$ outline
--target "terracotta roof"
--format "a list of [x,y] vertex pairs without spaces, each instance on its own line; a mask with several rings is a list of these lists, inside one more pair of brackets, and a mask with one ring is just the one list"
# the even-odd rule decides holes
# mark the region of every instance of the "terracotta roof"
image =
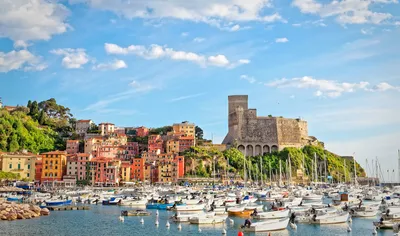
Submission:
[[77,153],[77,156],[82,157],[89,157],[90,155],[91,154],[83,153]]
[[75,156],[70,156],[68,157],[67,158],[67,162],[76,162],[77,161],[77,157]]
[[67,142],[74,143],[79,143],[79,140],[67,140]]
[[194,140],[194,137],[192,136],[183,136],[178,138],[181,140]]
[[98,125],[114,125],[116,124],[110,123],[101,123]]
[[43,153],[41,153],[47,155],[48,154],[63,155],[67,155],[67,152],[65,151],[60,151],[56,150],[58,151],[54,151]]

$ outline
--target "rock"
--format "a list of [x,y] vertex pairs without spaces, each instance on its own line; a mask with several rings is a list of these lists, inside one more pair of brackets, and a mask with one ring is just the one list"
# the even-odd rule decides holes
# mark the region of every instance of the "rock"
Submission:
[[25,218],[22,213],[17,213],[17,219],[25,219]]
[[41,215],[49,215],[50,213],[48,209],[46,208],[42,208],[40,212]]
[[17,214],[13,212],[14,213],[9,213],[7,216],[7,220],[12,221],[12,220],[16,220],[18,216],[17,215]]

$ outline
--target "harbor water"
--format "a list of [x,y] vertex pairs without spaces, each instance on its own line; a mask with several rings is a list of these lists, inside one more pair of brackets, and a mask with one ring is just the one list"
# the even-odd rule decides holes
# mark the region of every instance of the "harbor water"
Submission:
[[[166,227],[167,220],[175,213],[168,211],[160,211],[158,216],[159,226],[155,226],[156,218],[156,210],[148,210],[153,214],[144,218],[144,224],[140,224],[141,217],[126,217],[123,223],[118,218],[122,210],[130,210],[134,208],[115,206],[92,205],[90,210],[74,211],[54,211],[48,216],[28,220],[6,221],[0,221],[0,235],[15,236],[52,235],[56,236],[67,235],[91,235],[95,236],[128,235],[146,235],[150,236],[161,235],[203,235],[212,236],[221,235],[225,227],[228,236],[237,236],[240,226],[244,222],[244,218],[234,218],[234,226],[227,221],[225,224],[200,226],[201,232],[199,232],[199,226],[186,223],[181,223],[182,229],[178,230],[177,224],[170,221],[170,229]],[[297,224],[297,229],[294,230],[289,227],[284,231],[271,232],[272,236],[295,235],[322,235],[326,236],[341,235],[348,235],[361,236],[372,235],[373,227],[372,222],[377,220],[374,218],[353,218],[352,222],[347,224],[325,225]],[[378,230],[378,235],[393,235],[393,230]],[[268,231],[263,233],[245,233],[245,235],[268,235]],[[351,232],[347,231],[348,225],[352,228]]]

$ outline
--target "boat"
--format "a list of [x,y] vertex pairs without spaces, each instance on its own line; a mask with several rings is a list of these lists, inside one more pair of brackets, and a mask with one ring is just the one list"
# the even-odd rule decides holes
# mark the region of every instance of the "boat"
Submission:
[[146,199],[140,200],[126,199],[122,199],[121,203],[119,204],[122,206],[145,206],[147,202],[147,200]]
[[303,196],[303,200],[312,201],[320,201],[323,197],[322,195],[310,194],[305,194],[307,195]]
[[377,214],[378,213],[379,205],[371,205],[369,206],[367,205],[359,207],[354,207],[350,208],[350,209],[349,213],[354,217],[375,217]]
[[71,205],[72,201],[73,200],[48,200],[46,201],[45,202],[46,206],[66,206]]
[[282,211],[277,211],[265,212],[257,213],[254,217],[253,215],[253,219],[278,219],[285,218],[289,216],[290,210],[284,210]]
[[283,230],[287,228],[289,222],[289,218],[284,218],[286,219],[278,219],[263,221],[253,223],[248,227],[244,227],[244,232],[259,232],[274,231]]
[[310,218],[309,223],[314,224],[334,224],[345,223],[347,222],[349,217],[349,213],[348,212],[345,212],[341,213],[332,214],[318,215],[320,216],[314,215]]
[[167,203],[169,204],[163,203],[165,204],[161,203],[149,203],[151,204],[147,204],[146,207],[148,209],[153,209],[166,210],[168,206],[169,207],[171,207],[175,204],[173,203]]
[[118,205],[122,202],[122,198],[112,197],[110,199],[106,199],[102,201],[102,204],[105,205]]
[[190,218],[198,217],[209,216],[215,216],[215,213],[213,212],[206,212],[208,213],[202,212],[198,212],[200,213],[192,213],[182,214],[178,213],[174,216],[171,217],[172,221],[181,223],[184,222],[189,222],[190,220]]
[[10,202],[17,202],[22,203],[23,201],[23,200],[22,196],[18,197],[7,197],[7,199],[6,200]]
[[129,211],[123,210],[125,211],[121,211],[121,216],[149,216],[152,214],[149,212],[141,210]]
[[390,221],[374,222],[373,221],[373,225],[379,229],[393,229],[394,224],[398,222],[394,222],[390,220]]
[[232,208],[228,209],[228,214],[229,216],[242,217],[248,217],[255,211],[253,210],[247,210],[243,207],[239,208]]
[[176,212],[180,212],[195,211],[200,211],[204,210],[205,206],[204,204],[199,204],[197,205],[175,205],[171,207],[171,210]]
[[189,222],[192,224],[218,224],[223,223],[225,222],[227,217],[225,216],[200,216],[196,217],[193,217],[189,219]]

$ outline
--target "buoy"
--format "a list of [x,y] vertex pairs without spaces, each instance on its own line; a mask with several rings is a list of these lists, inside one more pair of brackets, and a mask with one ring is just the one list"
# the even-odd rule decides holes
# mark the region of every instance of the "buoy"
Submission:
[[290,223],[290,227],[293,229],[297,229],[297,225],[294,223]]
[[144,224],[144,220],[145,219],[141,218],[140,223],[143,224]]
[[230,224],[233,225],[234,224],[234,220],[233,219],[229,219]]
[[238,234],[238,236],[244,236],[243,232],[239,231]]
[[348,221],[349,222],[351,223],[352,222],[352,218],[350,217]]
[[181,224],[179,223],[177,228],[179,229],[177,230],[181,230],[182,228]]
[[166,226],[168,229],[170,226],[170,225],[169,221],[167,221]]
[[347,227],[347,232],[351,232],[352,230],[350,226]]
[[159,224],[158,219],[156,219],[155,224],[157,227]]
[[372,235],[377,235],[377,231],[375,226],[373,229]]
[[159,211],[157,209],[156,211],[156,216],[158,216],[159,215]]
[[222,235],[226,235],[227,233],[225,229],[225,227],[222,231]]
[[124,222],[124,217],[123,216],[119,216],[119,220],[122,222]]
[[199,226],[198,231],[198,232],[202,232],[201,228]]

